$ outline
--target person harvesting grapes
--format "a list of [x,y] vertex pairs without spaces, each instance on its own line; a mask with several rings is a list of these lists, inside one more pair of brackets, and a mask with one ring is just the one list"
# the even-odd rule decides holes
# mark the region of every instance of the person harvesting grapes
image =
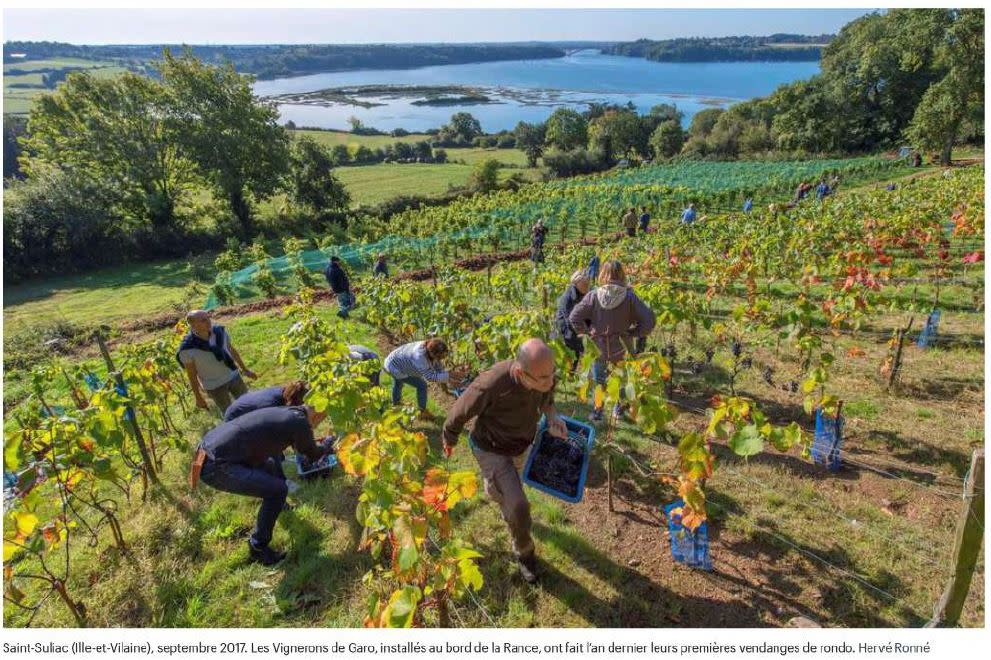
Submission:
[[575,355],[572,367],[572,372],[576,367],[584,351],[583,339],[576,333],[569,320],[570,313],[589,290],[590,282],[589,276],[583,268],[572,274],[568,287],[565,291],[557,300],[555,322],[557,332],[563,342]]
[[567,430],[554,405],[555,364],[553,351],[540,339],[532,338],[522,342],[515,359],[500,361],[478,376],[452,406],[443,427],[443,444],[445,453],[449,456],[466,424],[474,418],[475,424],[469,436],[469,444],[482,472],[485,492],[499,507],[510,532],[513,548],[521,575],[530,584],[538,580],[535,548],[531,533],[530,505],[524,492],[520,475],[526,454],[534,441],[542,413],[546,417],[550,434],[567,438]]
[[[638,353],[638,344],[651,333],[656,323],[656,317],[652,310],[637,296],[628,284],[622,264],[618,261],[608,261],[603,264],[598,280],[599,286],[588,292],[572,311],[569,317],[570,324],[578,335],[588,334],[599,348],[600,356],[593,364],[592,377],[600,385],[605,385],[610,365],[618,363],[628,355]],[[602,421],[602,409],[595,406],[589,418],[593,421]],[[617,417],[622,414],[622,407],[617,403],[612,413]]]
[[441,339],[433,338],[428,340],[412,342],[399,346],[386,357],[383,370],[393,378],[392,397],[392,405],[398,405],[401,401],[403,387],[408,384],[413,387],[416,392],[420,418],[432,420],[433,416],[427,409],[428,394],[427,381],[442,383],[448,383],[451,379],[449,372],[443,368],[443,361],[449,353],[448,345]]
[[333,444],[328,442],[317,443],[314,439],[314,430],[325,417],[310,406],[284,406],[258,409],[219,425],[205,434],[198,446],[189,477],[190,486],[194,489],[200,480],[217,490],[258,498],[262,500],[248,544],[250,559],[267,566],[280,562],[287,555],[270,547],[275,524],[286,503],[289,487],[281,466],[281,454],[289,447],[313,461],[318,461],[333,451]]

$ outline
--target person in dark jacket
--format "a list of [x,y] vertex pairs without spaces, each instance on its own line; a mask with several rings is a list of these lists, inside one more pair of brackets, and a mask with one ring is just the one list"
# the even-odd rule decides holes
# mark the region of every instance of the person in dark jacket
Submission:
[[[593,366],[593,379],[600,385],[605,385],[610,366],[624,360],[628,354],[636,354],[642,346],[640,340],[647,337],[653,330],[656,323],[656,317],[652,310],[640,299],[628,285],[622,264],[617,261],[608,261],[603,266],[598,279],[599,286],[589,292],[573,309],[569,317],[572,326],[579,335],[588,334],[600,349],[600,356]],[[591,421],[602,421],[602,408],[595,407],[590,416]],[[612,414],[617,417],[623,413],[623,407],[617,403]]]
[[531,235],[532,239],[531,250],[531,260],[535,263],[540,263],[544,261],[544,246],[548,229],[544,223],[543,219],[538,219],[537,223],[531,228]]
[[340,318],[348,318],[350,310],[354,307],[354,297],[351,291],[350,282],[339,257],[333,256],[324,274],[332,291],[334,292],[339,304],[339,310],[337,314]]
[[282,560],[286,554],[269,547],[276,521],[286,502],[288,485],[278,466],[278,459],[289,446],[313,461],[318,461],[333,450],[332,443],[318,444],[314,439],[313,429],[325,418],[309,406],[284,406],[257,409],[224,423],[207,432],[199,444],[190,477],[192,488],[200,480],[217,490],[260,498],[262,502],[258,512],[255,525],[248,542],[250,559],[270,566]]
[[284,386],[275,386],[258,390],[253,390],[236,399],[227,409],[224,416],[224,422],[231,421],[247,413],[264,408],[286,406],[299,406],[303,404],[304,397],[308,391],[309,387],[305,381],[299,380],[290,383]]
[[647,233],[651,217],[647,207],[643,206],[641,209],[641,214],[639,218],[639,229],[641,233]]
[[387,263],[386,260],[386,255],[383,253],[378,253],[373,269],[373,275],[378,276],[387,277],[389,276]]
[[589,288],[589,279],[586,271],[582,269],[573,273],[568,286],[564,293],[557,299],[555,322],[557,332],[564,344],[576,354],[572,366],[573,372],[584,352],[584,346],[582,338],[576,333],[569,320],[570,314],[577,303],[585,296]]

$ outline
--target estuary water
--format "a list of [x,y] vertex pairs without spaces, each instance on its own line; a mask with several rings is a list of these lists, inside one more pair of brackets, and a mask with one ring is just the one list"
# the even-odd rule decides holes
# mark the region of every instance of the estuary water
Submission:
[[369,108],[343,103],[312,104],[296,103],[278,105],[283,121],[293,120],[298,126],[349,129],[348,118],[354,115],[366,125],[382,130],[401,128],[414,132],[442,126],[454,112],[467,111],[480,120],[484,132],[512,129],[519,121],[544,121],[559,106],[585,109],[590,102],[633,103],[642,114],[658,103],[674,103],[685,115],[686,124],[695,113],[708,107],[725,107],[734,102],[768,94],[780,84],[809,77],[819,72],[819,62],[658,63],[638,58],[605,55],[596,50],[583,50],[558,59],[522,60],[390,70],[371,70],[325,73],[255,82],[256,93],[265,96],[367,85],[460,85],[476,88],[497,102],[456,106],[413,105],[414,98],[362,98],[384,104]]

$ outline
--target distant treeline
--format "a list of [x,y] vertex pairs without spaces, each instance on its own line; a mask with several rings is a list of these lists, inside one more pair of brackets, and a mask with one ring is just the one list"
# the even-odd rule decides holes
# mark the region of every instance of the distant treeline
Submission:
[[[190,47],[194,56],[206,63],[221,64],[230,61],[239,72],[252,74],[261,79],[322,72],[362,69],[390,69],[509,60],[561,58],[566,54],[561,48],[537,44],[459,44],[455,45],[399,44],[374,45],[234,45],[212,46],[195,45]],[[64,57],[100,60],[116,60],[131,63],[142,63],[160,58],[166,45],[113,45],[91,46],[54,42],[31,42],[9,41],[4,44],[4,63]],[[9,55],[22,52],[27,57],[14,59]],[[171,45],[172,51],[181,52],[184,47]]]
[[756,61],[814,61],[820,59],[822,46],[832,41],[835,36],[827,34],[817,35],[775,34],[768,36],[742,36],[715,38],[683,38],[655,41],[644,39],[615,45],[605,51],[609,54],[633,57],[640,57],[655,61],[668,62]]

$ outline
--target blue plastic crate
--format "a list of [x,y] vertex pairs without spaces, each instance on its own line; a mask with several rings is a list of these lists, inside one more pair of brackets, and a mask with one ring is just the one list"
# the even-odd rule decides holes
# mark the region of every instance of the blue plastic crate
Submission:
[[304,467],[304,456],[296,452],[295,457],[295,462],[297,473],[300,477],[307,478],[315,477],[328,472],[339,463],[335,453],[329,453],[316,462],[310,465],[308,468]]
[[832,471],[838,471],[841,466],[840,454],[843,440],[842,433],[844,420],[842,416],[834,417],[824,414],[821,409],[816,409],[816,418],[815,436],[811,450],[812,459],[815,464],[825,465]]
[[934,309],[927,318],[925,325],[919,335],[916,342],[917,346],[923,348],[927,347],[937,334],[941,313],[940,309]]
[[523,471],[522,481],[530,486],[570,503],[579,503],[583,497],[593,444],[595,437],[595,430],[592,426],[566,416],[561,416],[569,432],[569,438],[573,440],[578,439],[573,435],[580,431],[586,434],[584,451],[576,493],[572,495],[559,491],[544,484],[531,479],[530,475],[533,462],[544,440],[544,433],[547,428],[546,417],[542,417],[536,436]]
[[672,557],[675,561],[691,567],[708,571],[712,571],[712,562],[709,547],[707,521],[703,523],[693,531],[682,525],[672,514],[673,509],[684,507],[684,500],[678,499],[664,507],[665,516],[668,522],[668,533]]

